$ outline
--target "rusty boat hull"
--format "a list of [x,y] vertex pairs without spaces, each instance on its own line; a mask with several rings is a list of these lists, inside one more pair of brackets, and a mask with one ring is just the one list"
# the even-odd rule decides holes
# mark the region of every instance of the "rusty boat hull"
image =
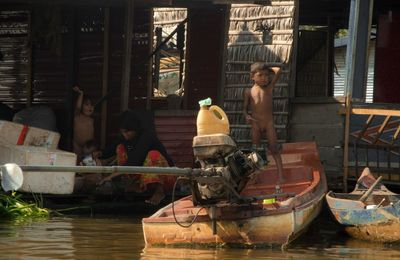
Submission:
[[364,202],[360,201],[361,196],[365,193],[369,186],[375,179],[369,172],[362,174],[358,180],[356,187],[350,194],[329,192],[326,196],[327,203],[333,216],[339,224],[343,226],[348,234],[353,237],[359,239],[376,242],[400,242],[400,195],[394,193],[389,190],[382,184],[374,189],[368,199]]
[[[315,143],[307,142],[303,143],[284,144],[282,151],[282,157],[284,164],[284,175],[285,181],[281,186],[282,192],[294,193],[294,197],[278,199],[274,202],[257,201],[247,204],[218,205],[213,213],[215,220],[215,225],[213,225],[208,209],[193,205],[191,196],[183,198],[159,210],[151,216],[142,220],[144,238],[147,246],[173,245],[182,246],[192,245],[217,246],[285,246],[300,235],[320,213],[323,201],[327,188],[325,175],[319,157]],[[278,178],[276,168],[272,161],[253,182],[248,184],[240,195],[247,197],[271,194],[275,192],[275,185]]]

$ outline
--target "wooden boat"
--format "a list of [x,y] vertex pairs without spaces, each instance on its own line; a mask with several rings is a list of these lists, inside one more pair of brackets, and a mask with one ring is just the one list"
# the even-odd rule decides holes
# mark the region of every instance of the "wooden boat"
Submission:
[[366,167],[358,180],[355,188],[352,192],[347,194],[330,192],[325,196],[330,209],[334,217],[340,224],[344,226],[347,233],[356,238],[372,241],[391,242],[400,241],[400,195],[392,192],[379,182],[381,178],[375,179],[368,169]]
[[312,221],[320,212],[323,199],[327,190],[326,180],[315,143],[311,142],[284,144],[282,151],[282,158],[284,165],[284,174],[285,182],[280,185],[280,191],[276,191],[277,171],[273,160],[253,181],[248,183],[240,195],[244,197],[262,197],[270,199],[254,200],[248,203],[237,204],[233,203],[220,203],[213,207],[199,206],[193,206],[192,196],[185,197],[164,207],[151,216],[142,220],[145,241],[147,246],[162,245],[174,245],[183,246],[199,244],[206,246],[247,246],[251,247],[258,246],[285,246],[301,234]]

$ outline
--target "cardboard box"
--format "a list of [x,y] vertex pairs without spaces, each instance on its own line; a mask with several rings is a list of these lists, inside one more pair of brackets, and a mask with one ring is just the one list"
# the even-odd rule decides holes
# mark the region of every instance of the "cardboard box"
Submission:
[[[44,147],[24,146],[0,143],[0,164],[15,163],[19,165],[48,165],[71,166],[76,166],[76,154],[55,149],[49,149]],[[69,194],[73,193],[75,178],[75,173],[71,172],[23,172],[24,177],[23,184],[19,191],[26,192],[53,194]]]
[[60,135],[59,133],[47,130],[20,124],[15,123],[13,122],[0,120],[0,142],[5,143],[16,145],[37,146],[52,148],[56,149],[58,146]]

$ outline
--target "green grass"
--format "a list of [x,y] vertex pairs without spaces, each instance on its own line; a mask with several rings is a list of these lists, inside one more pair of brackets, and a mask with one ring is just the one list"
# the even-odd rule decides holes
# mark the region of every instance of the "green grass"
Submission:
[[0,219],[14,220],[18,221],[41,220],[49,218],[51,213],[50,210],[41,207],[42,201],[35,197],[35,202],[31,203],[26,202],[21,199],[21,195],[14,192],[9,195],[3,192],[0,192]]

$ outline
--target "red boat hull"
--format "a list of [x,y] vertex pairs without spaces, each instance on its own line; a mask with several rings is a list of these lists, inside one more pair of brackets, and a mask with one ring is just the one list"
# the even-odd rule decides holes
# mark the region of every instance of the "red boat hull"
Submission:
[[[214,228],[208,210],[199,206],[194,207],[190,196],[179,200],[175,202],[172,210],[172,204],[168,205],[149,217],[142,220],[145,241],[147,245],[186,245],[198,244],[215,246],[234,245],[242,246],[271,245],[286,245],[297,237],[311,222],[320,212],[323,199],[327,189],[326,180],[315,143],[298,143],[284,144],[282,152],[282,157],[284,164],[284,173],[285,183],[280,185],[283,193],[295,193],[295,197],[279,199],[275,202],[266,204],[261,201],[257,201],[250,204],[238,205],[229,204],[217,206],[213,214],[216,221],[216,228]],[[248,197],[261,196],[275,193],[275,186],[278,178],[275,165],[273,161],[258,176],[255,180],[248,184],[240,195]]]

